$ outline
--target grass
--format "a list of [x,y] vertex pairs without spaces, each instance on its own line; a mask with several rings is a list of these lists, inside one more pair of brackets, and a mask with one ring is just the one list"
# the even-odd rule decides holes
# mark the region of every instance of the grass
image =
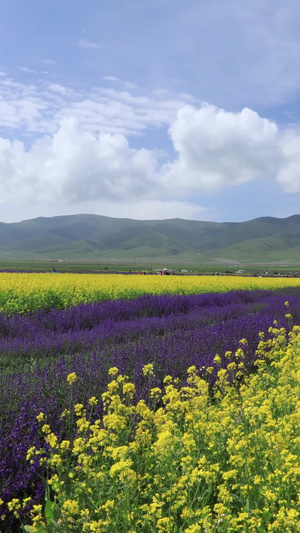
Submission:
[[177,273],[187,271],[182,273],[206,274],[219,273],[224,274],[229,272],[234,274],[237,270],[241,269],[245,270],[245,275],[265,275],[265,271],[271,275],[278,274],[287,275],[300,273],[300,263],[294,262],[268,262],[263,258],[258,263],[247,259],[239,261],[211,259],[206,256],[197,258],[182,258],[181,260],[177,258],[164,257],[152,259],[134,258],[113,259],[101,260],[97,259],[93,260],[82,259],[68,260],[53,260],[37,258],[33,255],[31,258],[17,259],[0,259],[0,271],[9,271],[16,272],[20,271],[37,272],[51,272],[53,268],[58,272],[80,272],[84,273],[95,272],[103,273],[110,272],[129,272],[134,273],[145,270],[149,273],[155,273],[162,268],[171,268]]

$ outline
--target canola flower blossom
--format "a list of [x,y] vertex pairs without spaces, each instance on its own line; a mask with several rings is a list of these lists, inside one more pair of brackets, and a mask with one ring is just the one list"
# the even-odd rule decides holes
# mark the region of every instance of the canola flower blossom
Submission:
[[71,372],[73,373],[68,374],[67,379],[68,384],[71,385],[77,380],[77,376],[75,372]]
[[[107,389],[102,395],[104,410],[102,418],[90,419],[81,404],[73,406],[77,417],[78,434],[72,442],[57,439],[42,415],[39,422],[50,450],[46,461],[49,474],[46,506],[32,506],[30,523],[24,529],[30,533],[49,533],[61,531],[81,533],[141,532],[180,533],[292,532],[299,532],[300,514],[300,326],[295,326],[289,333],[282,327],[271,326],[268,339],[262,332],[256,354],[255,374],[244,373],[244,347],[247,343],[244,338],[235,352],[216,355],[217,380],[212,391],[207,380],[200,376],[195,365],[188,367],[184,385],[170,375],[165,377],[162,389],[149,390],[149,401],[136,397],[134,384],[115,367],[109,372]],[[16,498],[8,502],[9,511],[18,516],[25,502]],[[145,377],[155,376],[155,368],[150,363],[141,369]],[[36,450],[32,447],[28,456],[29,462],[35,454],[42,455],[43,450]],[[90,405],[95,405],[95,398],[91,398]]]
[[161,295],[166,294],[194,294],[212,292],[226,292],[234,290],[273,290],[285,287],[300,287],[300,278],[263,278],[215,276],[132,276],[116,274],[58,274],[54,276],[50,273],[2,273],[0,283],[0,311],[10,314],[31,312],[37,309],[65,308],[85,303],[106,300],[136,298],[145,294]]

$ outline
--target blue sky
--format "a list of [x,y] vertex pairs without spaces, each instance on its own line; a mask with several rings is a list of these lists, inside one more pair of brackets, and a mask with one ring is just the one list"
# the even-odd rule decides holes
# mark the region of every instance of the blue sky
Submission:
[[140,219],[158,219],[173,218],[239,222],[263,216],[286,217],[300,212],[300,3],[296,0],[209,0],[114,0],[12,0],[0,3],[0,221],[13,222],[36,217],[83,213]]

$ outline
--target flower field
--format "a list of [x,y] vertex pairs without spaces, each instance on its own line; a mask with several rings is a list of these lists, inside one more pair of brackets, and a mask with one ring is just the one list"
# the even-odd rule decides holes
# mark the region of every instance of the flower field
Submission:
[[212,292],[227,292],[231,290],[251,290],[260,289],[273,290],[288,287],[300,287],[300,278],[262,278],[222,276],[163,276],[149,275],[145,276],[106,274],[91,274],[29,273],[1,273],[0,282],[0,312],[9,313],[24,313],[41,308],[49,309],[53,307],[62,309],[79,304],[97,301],[116,299],[132,299],[145,294],[192,294]]
[[262,278],[45,274],[1,274],[0,353],[0,495],[1,531],[6,532],[149,532],[265,532],[300,531],[300,467],[300,288],[298,279]]

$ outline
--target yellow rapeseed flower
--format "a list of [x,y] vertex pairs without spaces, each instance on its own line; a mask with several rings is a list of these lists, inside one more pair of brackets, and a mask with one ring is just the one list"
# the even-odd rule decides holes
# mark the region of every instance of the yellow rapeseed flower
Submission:
[[142,369],[144,376],[150,376],[154,375],[154,369],[153,364],[146,364],[148,365],[144,365]]
[[108,374],[113,376],[117,374],[118,374],[119,371],[117,367],[111,367],[108,372]]
[[88,400],[88,401],[91,406],[96,406],[98,403],[98,399],[94,396],[92,397]]
[[73,373],[68,374],[67,379],[67,383],[68,381],[69,385],[71,385],[77,380],[77,376],[75,372],[71,372]]
[[72,514],[78,514],[79,512],[79,506],[77,501],[70,499],[68,499],[63,503],[62,508],[65,513]]

